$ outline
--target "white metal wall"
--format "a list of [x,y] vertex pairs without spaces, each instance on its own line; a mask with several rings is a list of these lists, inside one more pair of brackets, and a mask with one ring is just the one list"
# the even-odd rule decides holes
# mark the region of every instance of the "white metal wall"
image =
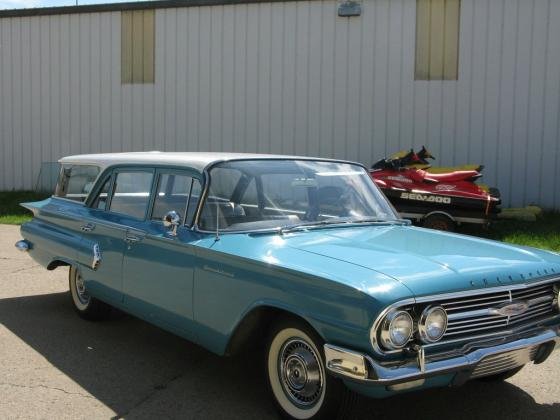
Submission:
[[368,164],[398,149],[428,145],[441,164],[485,163],[485,181],[502,189],[506,204],[537,203],[560,210],[560,0],[462,0],[461,15],[459,81],[414,81],[415,0],[364,0],[362,17],[338,18],[336,1],[308,1],[156,10],[156,83],[152,85],[120,85],[120,12],[9,18],[0,19],[0,189],[33,188],[41,161],[55,161],[61,156],[80,153],[143,150],[178,150],[272,152],[347,158]]

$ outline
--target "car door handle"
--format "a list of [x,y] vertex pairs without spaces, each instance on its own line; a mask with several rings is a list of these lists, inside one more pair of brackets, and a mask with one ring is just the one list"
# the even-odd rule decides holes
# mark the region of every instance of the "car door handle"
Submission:
[[95,229],[95,224],[91,223],[86,223],[86,224],[81,226],[81,230],[85,232],[89,232]]
[[140,236],[130,233],[127,232],[125,236],[125,241],[130,244],[133,243],[140,242],[143,238],[144,237]]

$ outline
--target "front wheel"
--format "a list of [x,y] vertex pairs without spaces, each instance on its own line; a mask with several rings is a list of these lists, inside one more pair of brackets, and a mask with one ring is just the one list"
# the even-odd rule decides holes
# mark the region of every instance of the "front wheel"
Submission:
[[[285,418],[298,419],[321,419],[336,418],[341,409],[349,409],[348,405],[352,400],[343,384],[335,378],[327,374],[324,361],[323,343],[319,336],[309,327],[305,323],[294,320],[280,323],[274,328],[268,342],[266,362],[267,373],[270,389],[278,409]],[[346,406],[342,407],[343,402]]]
[[79,271],[75,267],[71,267],[69,271],[69,286],[74,307],[79,316],[88,320],[99,320],[106,319],[111,313],[112,308],[105,303],[89,295],[86,289],[84,280]]

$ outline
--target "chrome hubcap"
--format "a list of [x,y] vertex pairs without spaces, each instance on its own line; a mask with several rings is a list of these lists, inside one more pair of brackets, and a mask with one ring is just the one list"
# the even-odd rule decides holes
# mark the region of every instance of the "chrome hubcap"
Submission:
[[284,344],[279,354],[279,366],[281,382],[284,391],[289,398],[298,406],[310,406],[316,403],[320,397],[323,389],[324,374],[317,355],[313,348],[304,341],[300,339],[292,339]]
[[76,275],[75,283],[77,296],[78,298],[82,304],[87,304],[89,301],[89,294],[87,293],[83,279],[80,275]]

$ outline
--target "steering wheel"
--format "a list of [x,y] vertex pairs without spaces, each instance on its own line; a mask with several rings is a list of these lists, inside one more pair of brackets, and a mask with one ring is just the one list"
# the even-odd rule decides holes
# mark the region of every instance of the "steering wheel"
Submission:
[[315,221],[319,215],[321,206],[326,205],[343,209],[344,213],[338,215],[341,216],[348,216],[348,210],[344,204],[346,201],[346,195],[342,187],[326,186],[316,190],[316,199],[317,205],[309,208],[305,215],[305,220]]

